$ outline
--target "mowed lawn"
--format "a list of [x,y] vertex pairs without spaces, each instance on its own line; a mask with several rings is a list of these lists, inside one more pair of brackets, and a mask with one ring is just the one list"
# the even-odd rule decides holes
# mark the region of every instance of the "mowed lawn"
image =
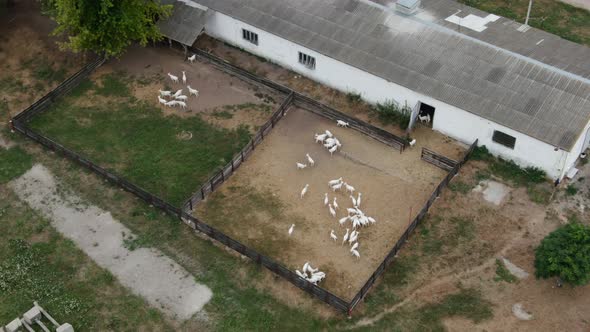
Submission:
[[[233,131],[215,126],[205,121],[198,115],[183,118],[173,115],[166,115],[152,103],[135,99],[129,92],[129,81],[108,74],[99,85],[89,81],[84,83],[49,110],[34,118],[29,126],[67,147],[82,154],[94,162],[123,176],[127,179],[173,204],[179,205],[185,200],[211,175],[230,160],[251,139],[247,126],[240,126]],[[192,139],[186,139],[188,133],[192,134]]]

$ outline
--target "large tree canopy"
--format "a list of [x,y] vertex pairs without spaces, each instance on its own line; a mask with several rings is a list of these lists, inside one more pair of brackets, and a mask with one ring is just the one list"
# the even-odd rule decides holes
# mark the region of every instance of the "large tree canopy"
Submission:
[[158,40],[161,36],[156,23],[157,19],[169,16],[172,8],[170,5],[162,5],[156,0],[44,0],[44,6],[59,26],[53,32],[58,35],[65,35],[69,38],[60,45],[76,52],[88,50],[109,56],[119,56],[133,42],[138,42],[142,45],[146,45],[149,41]]
[[537,277],[546,278],[554,276],[559,277],[564,281],[574,285],[584,285],[590,281],[590,227],[574,222],[561,227],[551,233],[545,238],[541,242],[540,246],[536,249],[535,265]]

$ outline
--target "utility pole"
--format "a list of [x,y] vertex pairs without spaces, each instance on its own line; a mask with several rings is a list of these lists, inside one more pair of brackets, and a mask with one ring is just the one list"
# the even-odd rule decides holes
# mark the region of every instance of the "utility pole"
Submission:
[[533,0],[529,0],[529,4],[527,12],[527,17],[526,15],[525,23],[523,24],[528,25],[528,23],[529,19],[532,6]]

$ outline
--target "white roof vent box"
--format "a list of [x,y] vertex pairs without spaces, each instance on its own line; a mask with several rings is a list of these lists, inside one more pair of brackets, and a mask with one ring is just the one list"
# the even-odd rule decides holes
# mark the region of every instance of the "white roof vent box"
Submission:
[[407,15],[411,15],[415,14],[418,10],[420,6],[421,2],[421,0],[398,0],[396,1],[396,5],[395,7],[397,12]]

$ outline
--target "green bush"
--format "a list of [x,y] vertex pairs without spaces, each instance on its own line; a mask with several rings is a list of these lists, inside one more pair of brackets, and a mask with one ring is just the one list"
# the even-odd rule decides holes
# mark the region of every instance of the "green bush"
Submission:
[[0,148],[0,184],[5,183],[21,175],[31,168],[33,163],[31,156],[21,149],[17,147],[7,150]]
[[352,104],[357,104],[361,102],[362,100],[362,98],[360,94],[356,92],[347,92],[346,95],[347,101]]
[[411,109],[406,105],[400,108],[397,103],[392,100],[388,100],[383,103],[379,103],[372,107],[371,112],[378,117],[379,120],[384,124],[396,124],[402,129],[406,129],[409,125],[411,117]]
[[572,222],[559,228],[543,239],[535,251],[535,273],[537,278],[559,277],[565,282],[575,285],[582,285],[587,284],[590,280],[590,227],[581,224],[576,222]]
[[493,159],[493,157],[489,152],[486,146],[482,145],[483,146],[476,146],[472,152],[471,156],[470,154],[470,159],[475,160],[488,160]]
[[573,196],[577,194],[578,190],[573,184],[571,184],[567,186],[565,191],[567,196]]

